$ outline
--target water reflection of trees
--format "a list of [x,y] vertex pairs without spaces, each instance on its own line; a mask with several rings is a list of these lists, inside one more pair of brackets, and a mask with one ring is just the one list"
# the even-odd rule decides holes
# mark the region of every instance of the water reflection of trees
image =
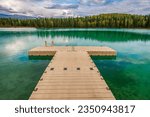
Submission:
[[103,41],[132,41],[136,40],[135,41],[139,40],[144,41],[150,40],[150,35],[142,34],[127,32],[123,32],[107,31],[53,31],[52,33],[51,31],[51,35],[52,37],[59,36],[64,36],[73,38],[90,39],[98,40]]
[[62,31],[64,30],[59,31],[55,30],[56,31],[42,30],[38,30],[36,31],[30,31],[32,32],[28,31],[14,32],[7,31],[9,32],[5,31],[7,32],[0,31],[0,35],[2,39],[2,37],[17,36],[18,37],[22,36],[26,36],[33,35],[38,37],[39,38],[47,38],[51,37],[54,38],[59,36],[70,38],[74,38],[89,39],[101,41],[113,41],[111,42],[117,41],[115,42],[120,41],[138,41],[136,40],[146,41],[150,40],[150,35],[144,34],[135,33],[129,32],[110,31],[89,31],[85,30],[79,31],[80,30],[70,31]]

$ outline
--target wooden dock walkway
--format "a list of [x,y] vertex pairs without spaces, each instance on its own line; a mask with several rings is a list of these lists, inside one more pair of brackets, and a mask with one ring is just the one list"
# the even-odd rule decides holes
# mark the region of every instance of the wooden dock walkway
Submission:
[[51,60],[49,64],[31,95],[29,99],[34,99],[32,100],[40,99],[44,100],[44,99],[48,100],[49,99],[102,99],[115,99],[112,93],[109,89],[106,83],[98,70],[96,66],[93,62],[90,56],[90,55],[105,56],[116,56],[116,51],[110,48],[106,47],[75,47],[67,46],[69,47],[62,46],[64,47],[58,46],[49,47],[42,47],[34,48],[27,53],[31,56],[45,56],[50,55],[54,56],[52,60]]

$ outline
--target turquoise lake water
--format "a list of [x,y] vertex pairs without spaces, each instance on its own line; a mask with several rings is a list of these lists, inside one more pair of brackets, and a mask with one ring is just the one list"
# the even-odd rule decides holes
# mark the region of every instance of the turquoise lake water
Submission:
[[35,47],[44,45],[44,41],[48,41],[49,46],[52,40],[54,41],[55,45],[60,46],[108,46],[114,49],[118,52],[116,59],[93,59],[108,85],[117,99],[125,100],[132,99],[136,100],[139,99],[150,100],[150,30],[140,29],[45,29],[23,28],[0,28],[0,90],[0,99],[28,99],[37,83],[42,74],[49,62],[49,60],[29,60],[27,53],[28,50]]

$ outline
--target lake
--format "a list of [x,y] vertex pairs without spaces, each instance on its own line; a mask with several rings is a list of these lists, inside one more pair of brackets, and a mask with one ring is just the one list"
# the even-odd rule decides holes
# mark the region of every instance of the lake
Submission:
[[53,40],[54,44],[58,46],[108,46],[116,50],[118,54],[116,58],[112,59],[100,58],[93,58],[96,65],[116,98],[122,100],[134,99],[135,100],[139,99],[150,100],[150,30],[142,29],[46,29],[24,28],[0,28],[0,90],[0,99],[28,99],[48,64],[50,60],[30,60],[27,53],[29,49],[39,46],[43,46],[45,41],[47,41],[49,46]]

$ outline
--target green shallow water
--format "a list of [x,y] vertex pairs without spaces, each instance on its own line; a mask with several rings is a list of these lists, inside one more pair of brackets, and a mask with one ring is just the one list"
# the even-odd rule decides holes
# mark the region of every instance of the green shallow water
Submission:
[[55,45],[71,46],[108,46],[116,50],[118,53],[117,57],[112,59],[104,58],[93,58],[94,61],[113,93],[117,99],[141,99],[150,100],[150,30],[138,29],[37,29],[31,28],[25,29],[15,28],[8,29],[0,29],[0,99],[28,99],[30,95],[37,83],[42,74],[49,62],[47,59],[43,60],[28,58],[27,51],[34,47],[44,45],[45,40],[50,44],[53,39]]

